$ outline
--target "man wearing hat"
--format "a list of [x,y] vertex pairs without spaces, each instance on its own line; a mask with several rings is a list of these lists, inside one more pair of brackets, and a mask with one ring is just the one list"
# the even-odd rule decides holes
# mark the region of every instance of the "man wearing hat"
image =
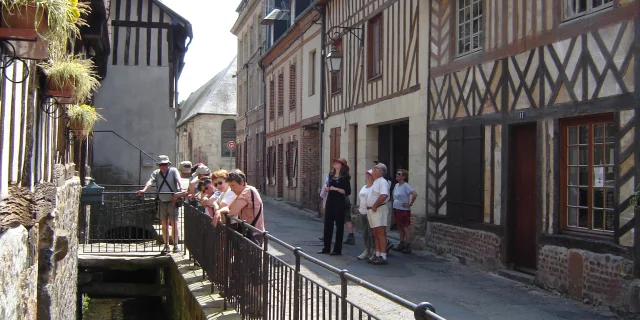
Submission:
[[377,163],[372,169],[372,176],[374,181],[370,191],[366,198],[367,212],[367,216],[370,226],[373,230],[375,241],[375,256],[369,262],[376,265],[384,265],[388,264],[387,257],[387,240],[386,233],[387,217],[389,213],[389,209],[385,203],[389,195],[389,186],[387,181],[384,177],[387,172],[387,167],[382,163]]
[[171,224],[172,232],[172,237],[174,241],[173,253],[178,251],[178,239],[177,216],[178,212],[173,194],[181,190],[180,177],[179,171],[176,168],[170,167],[171,163],[168,156],[164,155],[160,155],[157,164],[159,169],[153,171],[149,180],[143,189],[138,191],[136,195],[141,196],[155,183],[156,189],[156,200],[158,204],[158,215],[162,223],[162,233],[164,244],[163,252],[169,251],[169,238],[168,225]]
[[[189,193],[188,197],[192,205],[196,207],[204,213],[204,208],[201,203],[196,200],[196,195],[203,190],[197,190],[198,184],[206,179],[211,179],[211,170],[205,165],[200,163],[194,173],[194,178],[191,180],[189,188]],[[200,196],[199,199],[202,200],[202,196]]]

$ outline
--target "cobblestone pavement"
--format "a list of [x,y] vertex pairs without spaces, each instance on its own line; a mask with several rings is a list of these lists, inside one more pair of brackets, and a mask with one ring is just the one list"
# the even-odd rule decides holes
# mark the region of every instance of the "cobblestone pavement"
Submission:
[[[420,252],[410,255],[393,252],[389,258],[389,266],[374,266],[358,260],[354,257],[363,251],[362,236],[356,233],[357,244],[355,246],[343,245],[343,256],[316,255],[323,246],[318,238],[322,235],[323,224],[317,219],[310,218],[311,214],[303,210],[299,210],[284,203],[265,197],[265,210],[266,228],[274,236],[292,245],[301,247],[303,251],[339,268],[347,269],[352,274],[416,303],[427,301],[432,303],[440,315],[448,319],[463,319],[467,320],[482,319],[510,320],[515,319],[543,319],[547,320],[562,319],[619,319],[616,315],[603,309],[598,309],[545,291],[537,287],[525,285],[505,278],[468,267],[427,252]],[[349,300],[383,319],[411,319],[410,314],[392,303],[374,296],[364,289],[351,285],[349,289]],[[339,293],[339,278],[314,265],[307,263],[301,269],[304,274]],[[283,248],[273,245],[273,254],[285,254],[281,258],[286,261],[291,261],[292,257]]]

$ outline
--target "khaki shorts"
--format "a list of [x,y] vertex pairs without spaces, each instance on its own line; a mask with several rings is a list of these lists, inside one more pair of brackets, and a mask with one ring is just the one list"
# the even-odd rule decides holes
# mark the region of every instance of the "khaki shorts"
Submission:
[[387,225],[387,221],[389,213],[389,209],[386,205],[382,205],[377,208],[376,212],[373,212],[370,208],[368,211],[366,216],[367,216],[369,223],[371,228],[381,227],[386,227]]
[[168,220],[177,221],[178,210],[179,209],[175,207],[175,205],[170,202],[158,202],[158,216],[160,220]]

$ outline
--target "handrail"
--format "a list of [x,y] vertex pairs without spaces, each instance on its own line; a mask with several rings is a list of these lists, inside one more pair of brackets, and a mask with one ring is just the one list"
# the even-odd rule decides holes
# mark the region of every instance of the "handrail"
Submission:
[[155,161],[157,161],[154,157],[148,154],[143,150],[126,139],[114,131],[112,130],[95,130],[92,132],[97,133],[112,133],[130,145],[139,151]]
[[342,291],[346,291],[347,280],[375,293],[380,296],[398,304],[406,308],[414,311],[415,319],[422,319],[437,320],[444,320],[446,319],[436,314],[436,310],[431,303],[425,302],[418,304],[413,303],[401,297],[375,285],[360,278],[350,273],[346,270],[339,269],[327,263],[305,253],[301,248],[292,246],[276,237],[272,236],[269,232],[263,231],[254,227],[245,220],[241,220],[227,215],[228,221],[234,221],[242,224],[242,227],[251,230],[255,233],[262,235],[266,242],[271,241],[277,243],[293,253],[296,258],[296,270],[300,271],[300,258],[312,263],[340,277],[341,281]]

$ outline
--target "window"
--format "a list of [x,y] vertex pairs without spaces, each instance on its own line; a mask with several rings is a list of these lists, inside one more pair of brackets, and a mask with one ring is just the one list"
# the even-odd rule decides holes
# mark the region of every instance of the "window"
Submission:
[[482,32],[483,24],[483,2],[480,0],[457,0],[457,51],[458,55],[462,55],[480,50],[482,48],[483,36]]
[[313,96],[315,94],[316,80],[316,52],[314,49],[313,51],[309,53],[309,82],[308,80],[309,86],[308,90],[309,92],[309,96]]
[[337,128],[332,128],[330,132],[330,158],[333,159],[340,158],[340,146],[341,132],[341,128],[339,127],[335,127]]
[[564,0],[564,15],[566,20],[571,19],[586,15],[603,9],[611,7],[613,4],[613,0]]
[[271,185],[275,185],[276,171],[276,150],[275,146],[270,146],[267,150],[267,184]]
[[285,169],[286,167],[286,175],[287,179],[285,184],[290,187],[297,187],[298,159],[298,141],[292,141],[287,144],[287,148],[285,158],[286,164]]
[[576,119],[563,122],[561,137],[562,145],[562,166],[561,179],[563,207],[562,205],[563,226],[570,230],[587,232],[592,231],[612,234],[615,228],[615,168],[614,161],[616,128],[611,115],[605,117]]
[[227,119],[222,122],[221,127],[221,157],[231,157],[231,150],[228,149],[227,144],[230,141],[236,141],[236,125],[235,121],[231,119]]
[[447,136],[447,146],[448,154],[447,173],[448,177],[447,186],[447,215],[456,220],[463,221],[467,221],[482,222],[484,214],[483,209],[484,188],[483,135],[483,126],[471,126],[469,127],[458,127],[449,129]]
[[[331,72],[331,92],[332,94],[340,92],[342,88],[342,69],[340,69],[340,71],[335,72]],[[333,44],[338,51],[342,54],[343,53],[342,40],[343,39],[337,39]]]
[[278,76],[278,95],[277,99],[278,103],[278,115],[279,117],[284,115],[284,76],[281,72]]
[[368,61],[368,74],[369,78],[373,78],[381,75],[382,69],[382,14],[379,14],[368,21],[368,53],[367,57]]
[[289,107],[290,111],[296,109],[297,103],[296,94],[297,96],[297,83],[296,64],[291,64],[289,67],[289,83],[290,81],[289,88],[290,89],[289,96]]
[[275,116],[275,89],[274,82],[272,79],[269,84],[269,121],[274,120]]

